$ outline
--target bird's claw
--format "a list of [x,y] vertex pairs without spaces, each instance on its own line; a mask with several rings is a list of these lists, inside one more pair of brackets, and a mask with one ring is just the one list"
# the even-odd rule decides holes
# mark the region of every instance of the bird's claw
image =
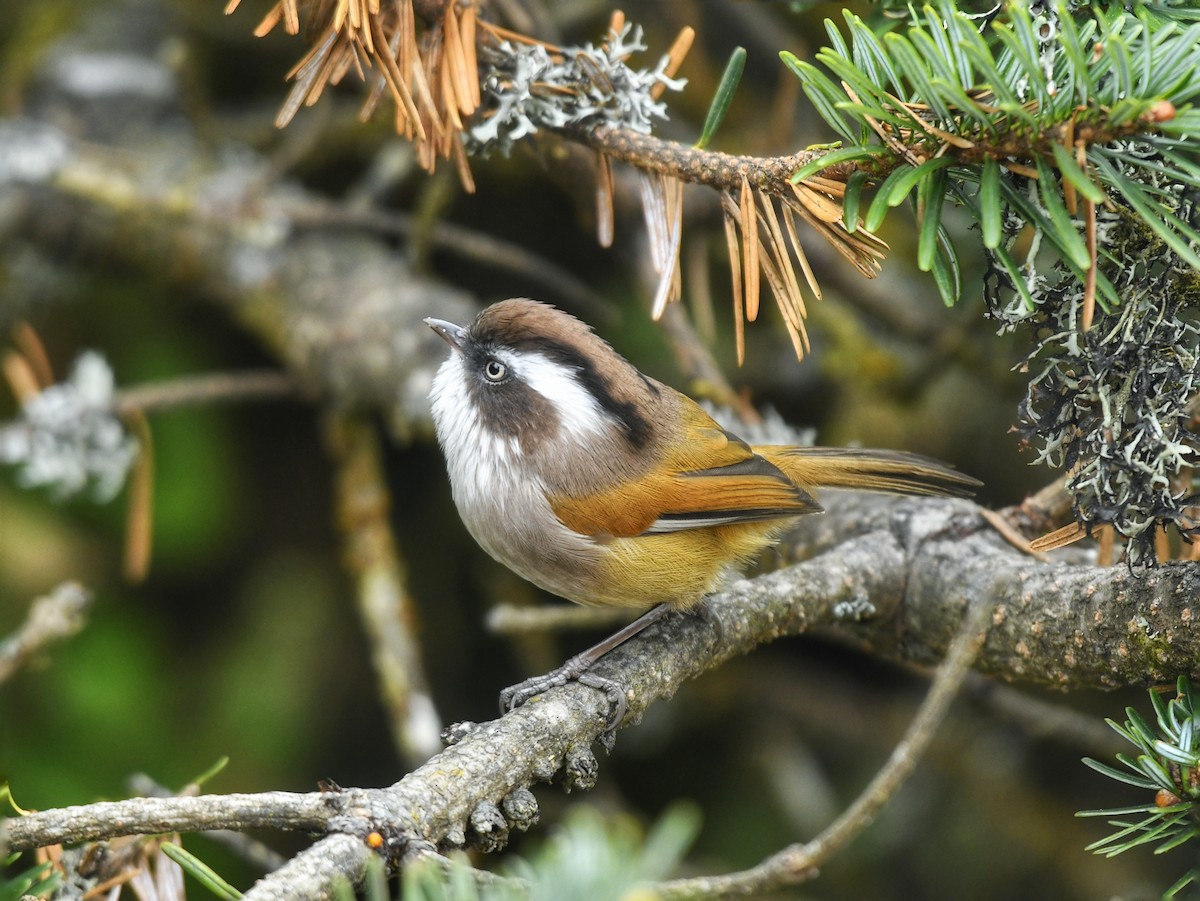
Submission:
[[509,712],[525,704],[532,698],[553,688],[567,684],[570,680],[569,674],[565,671],[565,667],[561,667],[544,675],[532,677],[502,690],[500,694],[500,710],[502,714]]
[[572,673],[565,665],[542,676],[536,676],[502,690],[500,694],[500,707],[502,715],[522,706],[534,697],[556,687],[575,681],[604,693],[609,703],[609,710],[604,731],[599,738],[607,747],[611,745],[617,728],[623,720],[627,711],[626,692],[624,686],[614,680],[603,677],[591,672]]

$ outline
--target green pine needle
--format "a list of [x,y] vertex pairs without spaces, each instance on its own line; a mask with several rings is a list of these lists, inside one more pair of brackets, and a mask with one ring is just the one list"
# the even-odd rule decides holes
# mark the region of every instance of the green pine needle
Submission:
[[[1088,758],[1083,761],[1089,767],[1107,777],[1156,793],[1155,803],[1134,807],[1080,811],[1077,816],[1108,818],[1115,831],[1087,846],[1086,850],[1109,857],[1146,845],[1155,845],[1154,854],[1160,854],[1181,847],[1200,836],[1200,785],[1197,780],[1196,764],[1200,761],[1200,732],[1197,728],[1200,712],[1194,704],[1193,687],[1188,679],[1179,677],[1176,697],[1169,700],[1155,691],[1150,692],[1158,727],[1157,734],[1135,709],[1127,708],[1127,720],[1124,724],[1108,723],[1123,737],[1144,752],[1135,758],[1119,753],[1117,759],[1127,770],[1118,769]],[[1192,870],[1167,890],[1164,897],[1170,897],[1196,879],[1198,870]],[[1139,814],[1141,819],[1131,822],[1121,818]],[[1179,803],[1165,803],[1177,798]]]
[[207,864],[181,846],[170,842],[165,842],[159,846],[163,854],[176,863],[189,875],[223,901],[236,901],[242,897],[242,893],[227,882]]
[[743,73],[747,54],[745,49],[739,46],[732,52],[709,108],[700,138],[695,146],[699,149],[705,149],[724,120],[730,107]]

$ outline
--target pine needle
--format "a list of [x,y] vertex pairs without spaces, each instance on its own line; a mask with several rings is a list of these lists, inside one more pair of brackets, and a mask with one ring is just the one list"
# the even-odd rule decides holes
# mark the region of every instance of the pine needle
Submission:
[[615,230],[614,219],[613,175],[611,159],[602,151],[596,151],[596,190],[595,197],[598,243],[603,247],[608,248],[612,245]]
[[760,265],[759,258],[759,243],[754,199],[746,176],[743,173],[739,199],[739,225],[742,235],[743,270],[745,283],[745,301],[746,319],[752,322],[756,320],[759,310],[760,291],[759,276]]
[[[682,64],[694,41],[695,35],[695,30],[689,26],[685,26],[680,32],[668,52],[668,60],[663,69],[664,74],[669,78],[674,76]],[[652,87],[650,93],[652,98],[658,99],[666,89],[666,85],[661,82]]]
[[794,220],[794,213],[790,205],[785,202],[782,206],[785,224],[793,252],[800,265],[810,290],[816,300],[821,300],[822,292],[809,263],[807,256],[799,239]]
[[723,222],[731,271],[734,312],[735,339],[738,365],[743,365],[745,356],[744,314],[741,262],[742,256],[738,248],[737,222],[739,215],[738,204],[728,192],[722,192],[722,201]]
[[682,228],[682,183],[675,179],[659,175],[657,179],[660,185],[658,191],[662,198],[666,232],[665,245],[660,248],[660,279],[652,306],[652,318],[656,321],[661,317],[667,304],[681,296],[681,283],[679,262]]
[[1030,549],[1035,552],[1044,552],[1054,550],[1071,544],[1086,536],[1087,532],[1085,527],[1076,521],[1066,525],[1034,540],[1030,543]]

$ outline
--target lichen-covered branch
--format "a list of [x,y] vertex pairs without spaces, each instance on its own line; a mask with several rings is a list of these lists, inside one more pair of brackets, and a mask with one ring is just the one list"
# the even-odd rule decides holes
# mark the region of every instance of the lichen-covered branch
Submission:
[[948,505],[927,506],[879,496],[848,494],[827,505],[826,515],[804,519],[793,538],[797,550],[803,554],[838,544],[849,536],[887,529],[903,546],[916,549],[906,575],[906,602],[886,629],[870,622],[840,627],[855,634],[870,653],[929,664],[940,659],[958,629],[964,593],[991,598],[996,602],[995,619],[975,668],[999,678],[1065,689],[1111,688],[1171,681],[1179,674],[1192,672],[1200,655],[1200,632],[1196,627],[1197,600],[1200,596],[1200,566],[1190,562],[1171,563],[1141,574],[1124,566],[1104,567],[1042,562],[1014,551],[963,503],[955,514]]
[[[290,793],[138,799],[45,811],[6,821],[6,839],[11,850],[145,832],[278,828],[354,834],[365,840],[372,831],[385,836],[387,848],[399,854],[414,842],[457,847],[479,836],[481,821],[471,819],[481,802],[505,812],[502,823],[532,821],[537,809],[520,811],[531,800],[514,794],[534,783],[548,781],[561,771],[569,786],[586,787],[595,779],[596,761],[589,748],[605,728],[608,706],[603,694],[575,683],[553,690],[497,720],[482,724],[460,724],[451,730],[456,742],[390,788],[331,791],[302,795]],[[597,667],[602,674],[622,681],[629,689],[627,724],[635,723],[654,701],[672,696],[684,682],[764,642],[804,631],[814,623],[834,623],[862,597],[874,598],[880,611],[892,611],[901,601],[903,555],[887,537],[870,535],[850,542],[813,561],[755,579],[741,581],[712,599],[712,611],[721,623],[719,642],[711,623],[690,615],[672,616],[608,656]]]
[[[700,184],[725,191],[739,191],[744,176],[752,188],[779,197],[789,197],[794,194],[788,178],[804,165],[823,154],[823,150],[803,150],[794,154],[775,157],[736,156],[716,151],[704,150],[633,130],[608,126],[597,126],[589,128],[560,129],[560,133],[572,140],[591,146],[616,160],[622,161],[642,170],[669,176],[688,183]],[[855,170],[852,165],[836,165],[823,170],[823,176],[833,180],[844,179]]]

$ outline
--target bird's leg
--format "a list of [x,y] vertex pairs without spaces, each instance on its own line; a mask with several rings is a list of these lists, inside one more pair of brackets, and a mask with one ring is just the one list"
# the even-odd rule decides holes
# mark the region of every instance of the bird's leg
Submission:
[[507,712],[521,706],[535,696],[555,687],[574,681],[604,692],[610,702],[610,710],[606,725],[606,734],[611,734],[624,717],[626,710],[625,688],[617,681],[586,672],[594,663],[606,654],[662,618],[671,608],[666,604],[659,604],[609,637],[567,660],[563,665],[545,675],[533,677],[503,690],[500,695],[501,713]]

